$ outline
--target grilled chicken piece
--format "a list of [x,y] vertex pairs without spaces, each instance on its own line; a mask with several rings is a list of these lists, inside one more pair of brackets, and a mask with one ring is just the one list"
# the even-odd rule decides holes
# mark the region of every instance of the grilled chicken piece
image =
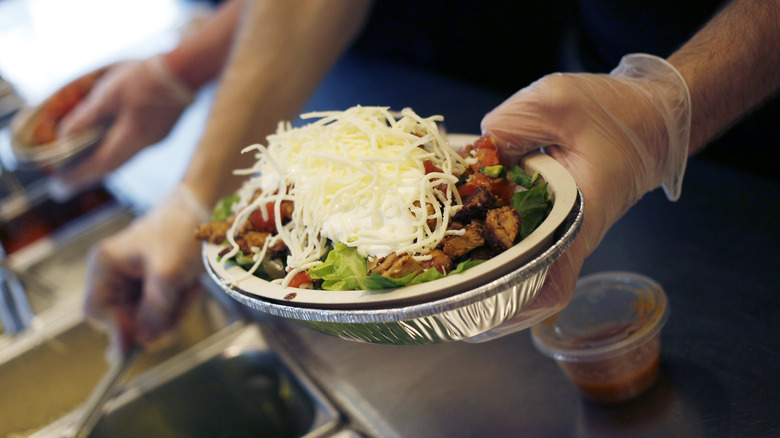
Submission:
[[196,231],[195,237],[199,240],[215,244],[220,244],[225,242],[227,232],[233,223],[229,222],[211,221],[201,225]]
[[247,255],[251,254],[262,248],[265,243],[265,240],[271,236],[271,234],[262,232],[252,231],[248,231],[236,237],[236,242],[243,253]]
[[431,253],[431,258],[420,263],[424,271],[431,268],[437,269],[440,273],[445,274],[449,272],[452,267],[452,259],[446,254],[442,251],[438,249],[434,249]]
[[484,231],[483,235],[487,243],[495,250],[500,252],[509,248],[513,245],[518,233],[522,220],[519,214],[513,207],[506,206],[497,209],[491,210],[487,213],[484,225]]
[[294,202],[289,200],[283,200],[280,205],[280,210],[282,214],[282,223],[285,224],[292,218],[294,210]]
[[[429,218],[426,223],[431,230],[434,230],[437,226],[438,221],[435,216],[436,211],[433,205],[427,202],[426,207],[426,213]],[[413,206],[418,209],[420,205],[419,201],[414,201]]]
[[392,252],[391,254],[381,259],[378,263],[369,273],[377,273],[383,276],[393,278],[402,278],[410,274],[417,272],[421,272],[423,269],[419,262],[409,255],[405,254],[400,256]]
[[[453,259],[461,256],[485,244],[485,241],[482,235],[483,231],[483,222],[475,220],[465,227],[465,233],[462,235],[454,235],[445,237],[440,244],[439,247],[445,255]],[[453,229],[460,229],[459,224],[453,224]]]
[[[239,246],[242,252],[247,255],[253,253],[252,248],[260,249],[265,244],[265,240],[273,235],[272,234],[263,232],[249,231],[236,237],[236,242]],[[288,253],[286,244],[282,240],[278,240],[268,248],[268,252],[273,258],[278,258],[287,254]]]
[[453,221],[467,223],[474,219],[484,219],[488,211],[495,206],[497,199],[492,193],[488,187],[479,186],[476,190],[466,197],[461,208],[453,217]]

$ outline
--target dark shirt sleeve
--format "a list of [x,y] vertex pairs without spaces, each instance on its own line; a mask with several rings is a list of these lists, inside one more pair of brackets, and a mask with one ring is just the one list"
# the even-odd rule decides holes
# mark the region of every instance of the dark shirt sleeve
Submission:
[[667,57],[688,39],[706,23],[725,2],[721,0],[577,0],[579,50],[583,65],[589,71],[608,71],[616,65],[624,54],[641,52]]

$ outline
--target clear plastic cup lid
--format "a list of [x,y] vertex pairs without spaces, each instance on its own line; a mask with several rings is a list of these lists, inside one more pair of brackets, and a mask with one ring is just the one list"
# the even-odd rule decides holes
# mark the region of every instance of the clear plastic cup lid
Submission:
[[604,272],[583,277],[579,279],[573,296],[569,305],[559,313],[532,327],[532,339],[537,349],[544,354],[559,360],[577,361],[602,359],[617,355],[640,345],[657,335],[667,320],[669,313],[666,296],[662,287],[655,281],[645,276],[629,272]]

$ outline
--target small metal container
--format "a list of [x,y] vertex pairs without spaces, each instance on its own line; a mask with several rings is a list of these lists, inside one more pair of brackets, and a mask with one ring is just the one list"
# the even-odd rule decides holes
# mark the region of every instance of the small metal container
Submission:
[[102,140],[104,133],[103,126],[96,126],[67,137],[59,137],[56,133],[60,120],[75,105],[89,93],[97,80],[107,71],[108,67],[103,67],[75,79],[58,90],[37,106],[22,108],[14,117],[11,123],[11,132],[10,151],[17,167],[50,173],[85,155]]

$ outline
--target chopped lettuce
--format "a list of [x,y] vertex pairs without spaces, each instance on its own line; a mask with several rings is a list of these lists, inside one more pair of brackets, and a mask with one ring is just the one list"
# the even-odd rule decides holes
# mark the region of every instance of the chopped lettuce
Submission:
[[522,221],[517,239],[522,240],[534,231],[544,220],[548,215],[552,207],[547,188],[547,183],[543,183],[535,186],[526,191],[516,192],[512,197],[512,207],[520,214]]
[[420,276],[416,273],[413,273],[401,278],[397,278],[385,277],[377,273],[371,273],[367,278],[369,287],[366,289],[372,290],[394,288],[414,284],[412,281],[416,276]]
[[241,199],[238,194],[232,194],[234,195],[227,196],[219,200],[216,204],[213,210],[212,215],[212,220],[222,222],[226,221],[233,213],[232,206]]
[[520,166],[516,166],[507,172],[507,177],[514,183],[527,189],[523,191],[517,192],[512,196],[512,206],[521,215],[522,223],[516,241],[522,240],[530,234],[545,220],[552,208],[552,204],[547,189],[547,183],[541,183],[541,178],[538,173],[532,175],[525,172]]
[[538,173],[533,175],[529,174],[522,169],[519,165],[517,165],[507,172],[507,178],[516,184],[529,189],[537,185],[540,181],[540,176]]
[[[240,198],[236,193],[222,198],[217,202],[212,212],[212,221],[225,222],[233,214],[232,207]],[[251,257],[246,255],[239,250],[237,254],[233,259],[235,263],[242,266],[253,265],[254,261]]]
[[[359,255],[356,248],[350,247],[340,242],[334,249],[330,251],[325,261],[321,264],[308,270],[311,279],[319,279],[323,280],[321,287],[326,290],[373,290],[400,287],[431,281],[446,276],[435,269],[429,269],[419,274],[414,273],[402,278],[389,278],[376,273],[368,274],[366,259]],[[459,264],[456,269],[446,275],[459,273],[482,262],[482,260],[469,260]]]
[[234,260],[238,265],[243,266],[251,266],[255,263],[254,259],[250,256],[245,255],[242,251],[238,251],[238,252],[234,258]]
[[461,273],[468,269],[484,262],[486,260],[473,260],[469,259],[458,264],[455,269],[446,274],[441,273],[435,269],[429,269],[421,273],[412,280],[409,285],[422,283],[438,279],[447,276]]
[[368,289],[366,280],[367,278],[367,263],[365,259],[357,253],[357,248],[350,247],[343,243],[338,243],[334,249],[329,252],[325,261],[319,265],[308,270],[310,277],[315,280],[319,279],[323,280],[321,287],[326,290],[355,290]]

